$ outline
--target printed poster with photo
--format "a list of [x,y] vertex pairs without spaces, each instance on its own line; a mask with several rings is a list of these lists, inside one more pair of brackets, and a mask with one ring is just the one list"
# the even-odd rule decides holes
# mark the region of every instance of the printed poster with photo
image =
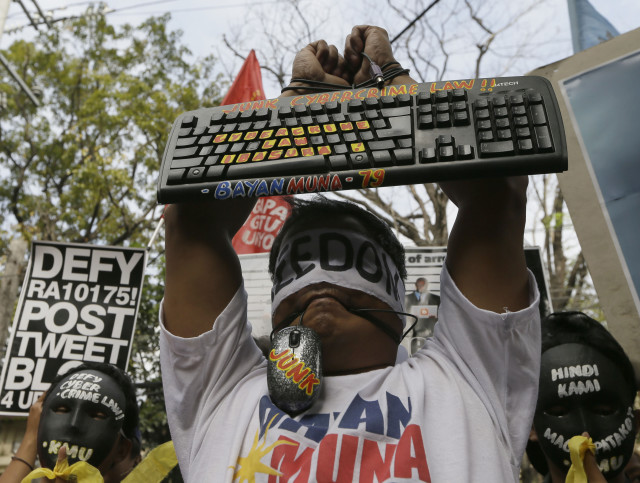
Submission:
[[0,415],[27,415],[30,406],[49,386],[54,376],[84,362],[107,362],[126,370],[139,306],[146,262],[146,251],[142,249],[33,241],[30,259],[15,315],[0,379]]
[[[440,275],[446,255],[446,247],[405,247],[407,275],[405,305],[406,311],[418,317],[416,325],[403,342],[410,354],[419,349],[427,338],[432,335],[437,319],[437,312],[440,299]],[[543,266],[541,252],[539,247],[525,247],[525,257],[527,265],[534,275],[541,295],[540,302],[540,312],[542,317],[552,312],[549,285]]]

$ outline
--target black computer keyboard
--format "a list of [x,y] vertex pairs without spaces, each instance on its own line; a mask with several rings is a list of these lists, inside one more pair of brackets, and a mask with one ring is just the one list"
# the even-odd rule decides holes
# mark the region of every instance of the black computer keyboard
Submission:
[[550,82],[541,77],[518,77],[450,81],[386,87],[381,91],[376,88],[310,94],[196,110],[182,114],[174,123],[164,155],[158,185],[158,202],[168,203],[207,198],[225,199],[237,197],[282,195],[412,184],[462,178],[558,172],[567,170],[567,153],[564,131],[557,103]]

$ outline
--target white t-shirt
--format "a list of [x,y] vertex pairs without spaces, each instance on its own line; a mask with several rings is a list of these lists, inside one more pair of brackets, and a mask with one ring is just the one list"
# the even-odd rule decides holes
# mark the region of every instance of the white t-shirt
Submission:
[[459,291],[444,268],[441,277],[441,303],[434,336],[415,356],[395,366],[354,375],[325,377],[319,398],[309,410],[292,418],[272,404],[268,396],[265,359],[253,341],[246,313],[246,293],[242,286],[208,333],[189,339],[174,336],[161,327],[161,358],[167,415],[182,474],[186,482],[222,481],[291,482],[378,482],[431,481],[436,483],[503,482],[517,481],[518,470],[531,425],[536,400],[540,358],[540,336],[537,286],[530,273],[530,306],[522,311],[499,314],[475,308]]

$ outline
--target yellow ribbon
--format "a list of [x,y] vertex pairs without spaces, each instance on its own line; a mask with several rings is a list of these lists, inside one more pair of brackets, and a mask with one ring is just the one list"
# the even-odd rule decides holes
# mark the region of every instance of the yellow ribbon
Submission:
[[150,451],[147,455],[132,471],[121,483],[160,483],[166,476],[177,464],[177,458],[172,441],[168,441]]
[[46,468],[37,468],[30,473],[23,479],[21,483],[29,483],[34,479],[44,477],[54,481],[58,477],[67,480],[74,474],[78,483],[103,483],[103,478],[98,469],[86,462],[77,462],[69,467],[67,457],[62,461],[57,462],[53,470]]
[[582,436],[574,436],[569,440],[568,445],[570,453],[570,457],[572,464],[567,474],[565,483],[588,483],[586,474],[583,463],[586,452],[588,450],[595,455],[595,446],[592,441],[592,439]]

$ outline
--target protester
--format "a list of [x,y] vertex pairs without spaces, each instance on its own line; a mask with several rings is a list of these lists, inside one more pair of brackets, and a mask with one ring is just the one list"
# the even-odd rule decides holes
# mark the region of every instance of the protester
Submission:
[[[123,371],[110,364],[84,363],[57,377],[52,382],[50,388],[34,405],[30,411],[26,433],[15,459],[0,478],[1,483],[19,482],[34,470],[37,450],[39,462],[43,468],[53,469],[57,463],[66,457],[68,465],[83,461],[97,469],[106,483],[120,482],[140,460],[140,440],[138,427],[138,410],[133,383]],[[18,463],[22,463],[23,468],[14,470]],[[37,434],[37,445],[32,443]]]
[[[299,201],[272,248],[270,265],[273,281],[272,324],[277,329],[289,324],[314,331],[321,343],[323,377],[316,377],[293,354],[284,359],[272,348],[267,362],[252,338],[246,313],[247,300],[238,259],[232,249],[231,239],[251,210],[254,200],[247,199],[172,205],[166,211],[166,288],[161,314],[161,360],[168,419],[184,481],[276,481],[355,481],[515,482],[532,420],[539,369],[539,339],[538,292],[532,275],[527,272],[523,250],[527,177],[441,183],[441,187],[459,208],[441,277],[441,305],[435,335],[415,356],[394,366],[404,319],[404,251],[387,224],[352,204],[325,200]],[[363,50],[381,67],[395,61],[386,31],[377,27],[357,26],[347,38],[343,57],[324,41],[313,42],[296,55],[292,78],[347,85],[369,79],[369,64],[361,54]],[[276,359],[289,377],[312,391],[320,384],[319,396],[310,408],[291,415],[273,403],[268,393],[267,368]],[[414,83],[406,74],[393,80],[398,84]],[[291,83],[306,95],[303,80]]]
[[39,424],[42,411],[42,404],[46,393],[43,393],[30,408],[26,426],[25,433],[18,449],[12,458],[10,463],[0,476],[0,483],[18,483],[33,470],[36,464],[37,448],[37,437]]
[[538,448],[543,453],[545,465],[538,462],[535,466],[540,471],[548,471],[545,482],[564,483],[571,464],[568,442],[572,437],[588,433],[595,445],[595,458],[589,455],[585,463],[589,482],[604,481],[611,483],[624,483],[630,481],[624,471],[626,466],[633,473],[633,465],[629,466],[638,429],[638,413],[632,408],[637,391],[633,367],[621,346],[601,324],[583,313],[571,311],[551,314],[542,321],[542,352],[539,394],[528,453],[533,455]]

